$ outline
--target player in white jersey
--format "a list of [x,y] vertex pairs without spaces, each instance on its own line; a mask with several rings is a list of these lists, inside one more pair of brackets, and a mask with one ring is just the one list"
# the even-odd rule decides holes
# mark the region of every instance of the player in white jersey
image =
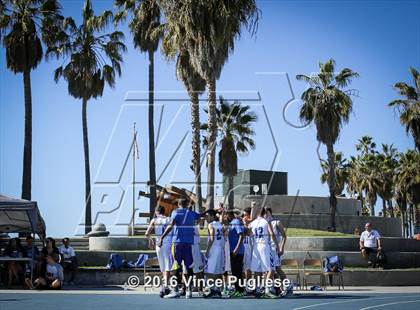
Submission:
[[[164,213],[165,209],[162,207],[158,207],[155,212],[156,217],[152,219],[146,231],[145,235],[149,240],[151,247],[155,247],[156,252],[159,263],[160,269],[162,273],[163,281],[163,285],[161,289],[160,295],[162,298],[167,290],[171,271],[173,264],[173,258],[171,250],[172,244],[172,237],[168,236],[165,238],[163,240],[162,246],[158,246],[162,235],[166,228],[171,222],[171,218],[165,216]],[[156,240],[151,239],[151,233],[154,228]]]
[[[208,242],[206,252],[207,263],[205,269],[205,273],[207,274],[208,278],[214,281],[217,279],[221,279],[224,272],[225,260],[225,242],[223,225],[219,222],[216,216],[216,211],[212,210],[208,210],[206,213],[207,215],[206,219],[208,223]],[[208,298],[211,297],[221,297],[220,288],[213,285],[210,288],[210,293],[204,296]]]
[[266,213],[265,217],[268,222],[270,222],[273,229],[273,232],[276,238],[276,241],[278,245],[279,250],[278,254],[276,251],[276,247],[274,242],[271,243],[271,248],[272,252],[271,253],[274,263],[277,272],[280,279],[283,280],[287,278],[286,274],[284,272],[281,268],[281,257],[284,253],[285,243],[286,245],[287,236],[283,225],[280,220],[274,219],[272,215],[272,208],[266,208]]
[[[198,222],[194,228],[194,243],[192,247],[193,263],[193,272],[197,280],[200,279],[204,278],[204,264],[201,251],[200,250],[200,238],[199,229],[199,225]],[[200,283],[199,281],[200,285],[197,289],[198,289],[199,296],[203,296],[203,288],[201,285],[201,281]]]
[[[265,208],[262,208],[258,217],[251,222],[250,226],[253,236],[253,248],[251,266],[251,270],[254,274],[254,277],[261,282],[264,274],[266,275],[264,279],[269,279],[274,280],[274,273],[275,267],[271,258],[271,241],[275,242],[276,252],[278,252],[278,247],[271,224],[264,218],[266,212]],[[265,285],[265,294],[269,297],[278,297],[271,292],[272,286]],[[261,295],[260,288],[257,288],[256,293],[257,295]]]
[[193,270],[194,274],[197,274],[203,272],[204,266],[200,249],[200,241],[199,228],[199,224],[197,224],[194,228],[194,243],[192,248],[193,262]]

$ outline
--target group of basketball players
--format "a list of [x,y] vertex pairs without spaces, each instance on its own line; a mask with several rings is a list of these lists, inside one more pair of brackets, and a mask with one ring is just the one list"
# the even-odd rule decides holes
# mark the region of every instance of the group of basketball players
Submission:
[[[280,221],[273,219],[271,208],[262,208],[257,211],[254,203],[241,214],[231,210],[226,211],[222,206],[214,210],[208,210],[203,214],[192,211],[187,200],[181,199],[178,204],[178,208],[173,211],[169,218],[164,215],[164,207],[157,208],[155,218],[151,221],[145,235],[149,238],[149,246],[155,248],[163,279],[160,296],[164,298],[178,298],[183,295],[187,298],[191,298],[193,287],[197,289],[199,296],[206,298],[210,298],[254,296],[258,298],[279,298],[293,293],[293,285],[283,285],[288,282],[284,273],[281,269],[281,257],[283,253],[287,237],[283,226]],[[208,237],[206,250],[204,256],[200,250],[200,239],[199,228],[205,221],[207,225]],[[154,229],[155,239],[150,235]]]

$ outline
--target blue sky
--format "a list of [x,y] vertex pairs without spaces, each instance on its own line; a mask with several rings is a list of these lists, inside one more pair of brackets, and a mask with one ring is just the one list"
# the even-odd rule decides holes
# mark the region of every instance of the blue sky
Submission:
[[[420,1],[257,1],[262,14],[256,36],[251,37],[245,32],[237,42],[217,84],[218,90],[228,98],[255,99],[260,92],[262,101],[249,101],[260,120],[255,127],[257,150],[239,159],[239,167],[245,169],[272,169],[289,172],[289,193],[294,194],[299,188],[301,195],[323,196],[328,193],[327,186],[320,184],[319,177],[321,172],[316,152],[317,142],[314,128],[297,129],[287,125],[282,116],[283,106],[293,98],[287,80],[289,76],[294,94],[298,98],[307,85],[295,79],[296,74],[317,72],[319,60],[323,62],[331,57],[336,60],[338,69],[348,67],[360,73],[360,77],[350,86],[359,90],[359,96],[354,99],[354,110],[349,123],[343,127],[336,149],[348,156],[354,153],[356,140],[366,134],[372,135],[377,143],[393,143],[401,151],[414,147],[412,138],[406,135],[396,114],[386,104],[397,97],[392,85],[397,81],[411,82],[408,70],[409,65],[420,68]],[[84,177],[81,113],[81,102],[68,95],[66,82],[60,81],[57,85],[53,80],[53,71],[62,61],[43,61],[32,74],[33,118],[33,164],[32,197],[37,200],[47,224],[48,233],[56,236],[73,235],[83,217]],[[117,80],[115,89],[106,88],[103,97],[89,102],[88,113],[93,196],[93,216],[99,211],[110,212],[121,202],[121,208],[107,215],[101,214],[97,220],[113,226],[114,232],[126,232],[124,224],[130,220],[131,196],[131,161],[123,165],[130,148],[132,125],[135,120],[139,131],[140,158],[137,162],[136,180],[140,181],[136,189],[145,190],[144,182],[148,180],[147,108],[144,101],[126,102],[125,97],[144,99],[148,98],[140,92],[147,90],[147,57],[133,48],[130,33],[123,27],[128,47],[122,77]],[[4,48],[0,52],[0,193],[19,197],[21,186],[24,115],[22,74],[15,75],[6,69]],[[160,184],[176,183],[180,186],[192,180],[189,126],[190,118],[188,101],[156,101],[156,132],[163,106],[162,121],[157,149],[157,172]],[[174,63],[156,53],[155,84],[158,99],[186,98],[182,84],[176,80]],[[61,0],[64,15],[73,17],[79,22],[83,0]],[[287,111],[287,120],[296,122],[300,101],[295,99]],[[92,1],[96,12],[112,8],[112,1]],[[277,156],[267,121],[269,122],[278,148]],[[144,211],[147,205],[147,200],[138,200],[138,207]]]

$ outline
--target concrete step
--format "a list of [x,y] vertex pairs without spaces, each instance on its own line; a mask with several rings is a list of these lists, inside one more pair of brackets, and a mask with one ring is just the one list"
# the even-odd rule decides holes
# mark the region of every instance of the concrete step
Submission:
[[[302,251],[310,249],[312,251],[359,251],[359,238],[347,238],[315,237],[288,237],[286,244],[285,251]],[[89,250],[146,250],[148,247],[147,239],[143,236],[131,237],[127,237],[95,237],[89,238]],[[420,252],[420,241],[411,239],[395,238],[381,238],[384,251],[389,252]],[[201,236],[201,249],[205,249],[207,244],[207,236]]]
[[[287,251],[282,258],[285,259],[296,259],[303,264],[303,260],[311,258],[320,259],[329,256],[338,255],[345,267],[365,267],[368,265],[359,252],[347,251],[334,252],[330,251]],[[139,254],[147,254],[151,257],[156,256],[155,251],[151,250],[125,251],[85,251],[81,250],[77,251],[78,261],[80,266],[105,266],[111,253],[120,253],[124,259],[128,261],[134,261],[138,258]],[[420,253],[416,252],[388,252],[386,253],[388,261],[387,268],[407,268],[420,267]]]
[[[76,250],[88,250],[89,248],[89,238],[73,237],[69,237],[71,246]],[[56,246],[60,246],[62,243],[62,239],[65,237],[54,237],[54,238],[56,241]],[[43,246],[42,245],[40,240],[38,238],[35,242],[35,244],[39,247]]]
[[[410,269],[402,270],[398,269],[394,270],[361,269],[359,270],[345,270],[343,273],[344,286],[416,286],[420,285],[420,269]],[[140,280],[140,284],[142,286],[144,277],[142,269],[125,270],[118,272],[113,272],[103,268],[79,268],[79,270],[75,280],[75,285],[86,286],[121,285],[125,284],[130,276],[137,276]],[[319,283],[319,277],[310,277],[310,283]]]

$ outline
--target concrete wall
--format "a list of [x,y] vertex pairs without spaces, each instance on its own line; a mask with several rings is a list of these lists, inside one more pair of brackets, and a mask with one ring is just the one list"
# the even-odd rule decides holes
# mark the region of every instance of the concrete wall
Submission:
[[[336,219],[336,228],[338,232],[347,233],[353,233],[355,228],[358,228],[361,233],[364,229],[365,222],[371,222],[374,228],[379,232],[381,236],[388,237],[402,237],[401,223],[399,218],[389,218],[365,216],[338,215]],[[330,225],[330,220],[328,215],[292,214],[290,215],[282,214],[274,216],[281,220],[286,227],[295,228],[301,228],[321,230],[326,230]]]
[[[269,195],[265,196],[261,195],[248,195],[242,199],[238,199],[235,203],[236,206],[242,209],[251,205],[251,202],[257,202],[259,206],[263,205],[267,207],[272,207],[273,213],[300,214],[330,214],[329,197],[299,196],[297,198],[294,206],[295,196],[279,195]],[[361,214],[361,205],[359,200],[348,198],[337,198],[337,214],[344,215],[357,215]]]
[[144,237],[89,237],[89,250],[92,251],[112,251],[129,250],[144,249],[142,250],[148,249],[148,240]]
[[[325,230],[330,226],[329,218],[330,210],[328,197],[299,196],[294,205],[295,196],[277,195],[269,195],[265,196],[259,195],[250,195],[243,197],[235,196],[235,207],[239,209],[243,209],[250,206],[252,201],[261,206],[271,207],[276,217],[282,220],[286,227]],[[389,218],[365,216],[359,216],[361,213],[361,205],[359,200],[348,198],[337,198],[337,205],[336,228],[338,232],[349,233],[353,233],[355,228],[358,228],[360,232],[364,230],[364,226],[366,222],[371,222],[382,236],[393,237],[402,237],[402,232],[400,219],[396,218]],[[215,202],[223,201],[223,197],[216,197]]]
[[[359,237],[340,238],[334,237],[288,237],[285,249],[285,251],[352,251],[359,252]],[[89,240],[89,251],[130,251],[137,253],[136,251],[149,251],[147,238],[142,237],[91,237]],[[420,253],[420,242],[413,239],[397,238],[381,237],[383,249],[388,252],[415,252]],[[205,251],[207,244],[207,236],[201,236],[200,248]]]

